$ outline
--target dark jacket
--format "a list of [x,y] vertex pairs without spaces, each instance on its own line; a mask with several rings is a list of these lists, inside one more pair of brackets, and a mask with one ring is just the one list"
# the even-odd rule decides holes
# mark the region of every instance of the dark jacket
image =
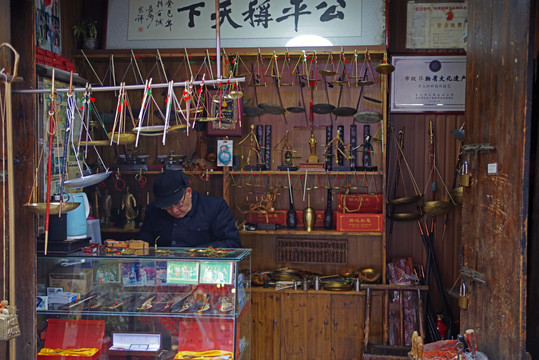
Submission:
[[139,239],[146,241],[153,246],[156,238],[158,247],[195,247],[204,248],[210,246],[224,248],[240,248],[241,244],[238,231],[235,226],[235,220],[227,204],[224,199],[209,196],[193,191],[192,196],[192,208],[181,220],[170,216],[166,211],[151,205],[147,206],[143,224],[140,230]]

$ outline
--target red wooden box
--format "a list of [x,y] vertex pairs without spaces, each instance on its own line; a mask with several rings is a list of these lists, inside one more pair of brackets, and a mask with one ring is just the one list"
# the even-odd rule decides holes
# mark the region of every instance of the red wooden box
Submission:
[[275,211],[267,213],[268,214],[251,212],[246,213],[246,222],[253,223],[266,223],[273,224],[286,225],[286,216],[287,210],[275,210]]
[[37,360],[92,360],[97,359],[101,355],[105,326],[104,320],[77,320],[55,319],[48,319],[47,332],[44,345],[45,348],[60,349],[99,348],[98,352],[92,356],[63,356],[37,355]]
[[352,194],[348,195],[342,194],[337,194],[337,211],[345,213],[381,213],[382,209],[383,199],[382,194]]
[[383,232],[383,214],[375,214],[353,213],[349,213],[335,212],[336,223],[336,227],[337,231],[346,232]]

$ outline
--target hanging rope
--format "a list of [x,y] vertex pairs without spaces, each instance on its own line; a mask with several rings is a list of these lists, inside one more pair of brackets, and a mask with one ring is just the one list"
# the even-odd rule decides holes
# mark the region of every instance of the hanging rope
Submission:
[[[3,248],[3,263],[2,261],[4,278],[5,278],[7,269],[6,268],[6,256],[7,252],[5,251],[6,247],[7,232],[6,223],[6,183],[5,179],[2,183],[2,204],[3,224],[3,236],[2,240]],[[5,125],[6,114],[5,111],[6,105],[4,102],[1,91],[0,92],[0,114],[2,130],[1,136],[2,140],[2,174],[6,174],[6,164],[5,157],[6,151],[5,146],[6,142]],[[6,299],[6,284],[5,279],[2,283],[2,299]],[[4,69],[1,70],[2,75],[4,75]],[[7,179],[10,181],[12,179]]]

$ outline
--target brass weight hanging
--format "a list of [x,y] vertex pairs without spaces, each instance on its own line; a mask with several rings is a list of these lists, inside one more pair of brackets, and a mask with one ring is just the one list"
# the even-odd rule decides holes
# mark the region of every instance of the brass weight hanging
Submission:
[[468,296],[467,292],[466,285],[465,281],[462,281],[459,293],[458,304],[459,308],[466,310],[468,307]]

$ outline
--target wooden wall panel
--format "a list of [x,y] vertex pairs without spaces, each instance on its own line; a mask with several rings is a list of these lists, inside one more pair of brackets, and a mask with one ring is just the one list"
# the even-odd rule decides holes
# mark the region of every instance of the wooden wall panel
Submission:
[[[461,142],[451,135],[451,130],[458,129],[466,122],[465,114],[443,113],[399,114],[391,112],[389,117],[390,129],[388,136],[389,153],[388,170],[388,199],[391,199],[395,177],[395,161],[396,155],[395,138],[400,130],[405,129],[404,153],[419,187],[425,194],[425,200],[446,199],[447,194],[442,183],[451,191]],[[435,217],[435,232],[434,250],[443,284],[448,290],[452,287],[458,277],[459,264],[458,259],[461,240],[461,206],[457,206],[446,216]],[[422,242],[418,224],[414,222],[393,222],[388,219],[388,259],[395,257],[412,257],[414,263],[426,266],[427,256]],[[389,51],[391,55],[407,54],[412,55],[465,55],[463,49],[406,49],[406,27],[407,1],[390,1]],[[436,167],[442,176],[435,179],[438,190],[434,195],[431,190],[432,176],[431,177],[432,164],[429,154],[429,128],[431,121],[434,127],[436,136]],[[441,310],[440,295],[432,280],[430,284],[434,311]],[[453,314],[458,319],[458,310],[455,299],[448,296]],[[409,195],[412,189],[406,174],[404,174]],[[430,226],[432,218],[423,218],[423,226],[427,222]],[[467,103],[475,101],[472,96],[467,96]],[[397,194],[404,195],[404,188],[399,188]],[[414,211],[409,206],[407,210]],[[444,2],[436,0],[430,2]]]
[[[35,359],[36,349],[36,314],[35,310],[36,298],[36,242],[35,237],[36,233],[34,215],[21,205],[29,197],[32,187],[34,173],[36,166],[36,157],[35,142],[37,121],[35,117],[36,111],[36,98],[31,95],[13,95],[13,133],[16,138],[14,142],[14,158],[20,162],[14,167],[15,173],[15,193],[17,205],[15,209],[16,227],[16,285],[16,304],[18,308],[19,322],[21,329],[21,336],[16,339],[16,359]],[[13,89],[23,88],[27,89],[36,88],[34,19],[33,12],[27,9],[34,9],[34,1],[25,0],[11,3],[12,44],[20,55],[19,74],[24,81],[13,85]]]
[[[451,130],[458,129],[464,122],[464,115],[432,114],[392,114],[390,119],[392,131],[388,140],[390,147],[389,152],[388,175],[389,179],[388,192],[388,198],[392,199],[396,174],[396,148],[395,143],[399,131],[404,130],[405,134],[404,147],[404,158],[408,163],[414,178],[424,197],[425,201],[449,199],[448,190],[452,190],[459,151],[461,143],[451,135]],[[443,283],[446,288],[450,288],[458,276],[458,260],[460,240],[461,212],[461,206],[457,205],[447,216],[425,217],[421,220],[423,226],[431,227],[431,221],[434,220],[435,230],[434,250]],[[427,255],[422,241],[418,222],[402,222],[388,220],[388,257],[412,257],[413,263],[427,265]],[[397,191],[397,197],[414,194],[411,185],[411,179],[404,169]],[[436,169],[440,172],[433,175],[433,168],[430,156],[429,131],[431,121],[435,132]],[[435,302],[434,311],[438,311],[441,305],[435,284],[431,282],[431,292],[434,296]],[[408,206],[400,210],[396,207],[392,207],[396,211],[411,212],[416,210]],[[433,181],[437,183],[437,190],[434,195],[431,190]],[[452,301],[453,312],[456,313],[456,303]],[[406,194],[403,188],[407,188]]]
[[330,296],[320,296],[316,294],[299,294],[288,293],[281,295],[281,315],[284,321],[281,327],[281,339],[282,343],[281,352],[281,359],[299,360],[304,359],[322,360],[331,359],[331,344],[330,309],[331,305]]
[[257,292],[251,292],[252,310],[252,332],[251,336],[252,342],[251,346],[253,359],[258,359],[277,360],[281,359],[281,351],[280,346],[281,340],[281,334],[280,329],[283,325],[281,323],[280,307],[281,294],[272,294]]
[[[472,286],[471,291],[470,308],[460,314],[463,328],[477,328],[477,338],[482,349],[490,358],[503,359],[525,359],[526,273],[528,184],[531,108],[531,48],[529,32],[531,21],[529,1],[476,1],[470,2],[467,91],[474,99],[466,108],[467,128],[465,143],[487,143],[496,146],[496,151],[480,155],[473,163],[474,175],[471,187],[465,193],[463,212],[463,242],[465,246],[465,265],[485,274],[488,286]],[[488,176],[485,169],[488,163],[498,163],[498,175]]]

